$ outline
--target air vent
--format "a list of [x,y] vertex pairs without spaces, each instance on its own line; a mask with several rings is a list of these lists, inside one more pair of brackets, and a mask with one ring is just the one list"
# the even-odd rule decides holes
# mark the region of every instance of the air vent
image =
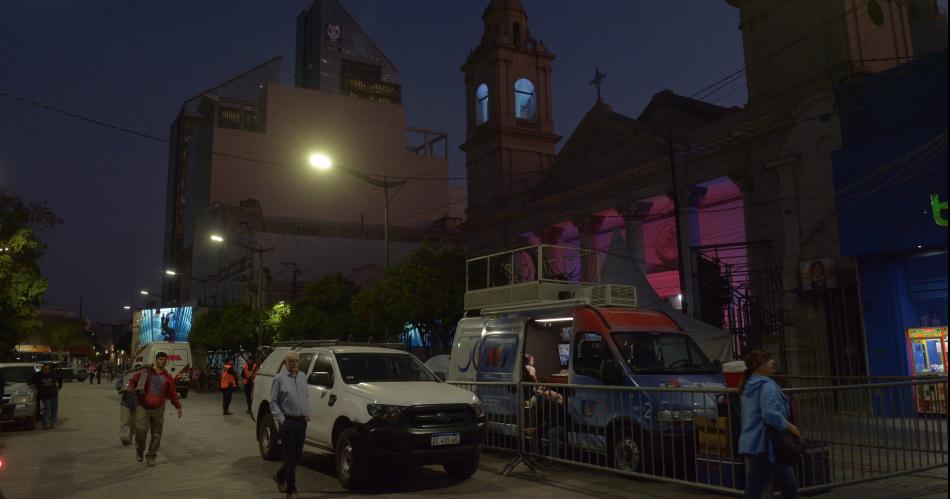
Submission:
[[611,306],[616,307],[637,307],[638,302],[637,297],[637,291],[635,287],[631,286],[615,285],[610,284],[606,285],[600,285],[583,288],[577,291],[576,297],[592,306],[603,307]]

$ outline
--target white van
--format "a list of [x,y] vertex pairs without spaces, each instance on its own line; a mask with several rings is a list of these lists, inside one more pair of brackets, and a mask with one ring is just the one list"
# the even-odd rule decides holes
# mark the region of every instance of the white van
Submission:
[[134,361],[146,364],[154,364],[155,356],[158,352],[165,352],[168,357],[166,369],[175,380],[175,386],[180,398],[187,398],[190,382],[190,374],[185,370],[186,366],[190,368],[192,363],[192,356],[189,342],[167,342],[157,341],[140,346],[134,357]]

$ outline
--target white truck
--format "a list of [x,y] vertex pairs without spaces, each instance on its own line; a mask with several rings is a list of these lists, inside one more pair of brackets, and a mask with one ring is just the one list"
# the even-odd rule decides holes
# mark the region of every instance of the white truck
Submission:
[[477,470],[487,423],[485,414],[478,399],[473,393],[442,382],[415,357],[408,353],[390,348],[333,344],[319,342],[301,342],[296,346],[277,345],[261,365],[254,388],[253,403],[260,454],[266,460],[280,460],[279,430],[270,412],[271,386],[282,367],[286,353],[293,348],[300,354],[300,372],[307,376],[311,409],[305,444],[317,453],[334,454],[338,479],[345,488],[357,489],[366,484],[378,462],[426,464],[441,464],[449,475],[458,478],[468,478]]

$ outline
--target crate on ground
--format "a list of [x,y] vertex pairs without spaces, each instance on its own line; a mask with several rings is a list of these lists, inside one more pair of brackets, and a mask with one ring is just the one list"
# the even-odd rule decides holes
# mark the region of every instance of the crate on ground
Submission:
[[738,438],[731,424],[737,424],[728,417],[720,416],[714,420],[707,417],[699,417],[695,419],[696,437],[695,442],[697,454],[709,456],[737,456],[738,444]]
[[830,484],[832,480],[829,446],[825,442],[810,440],[805,440],[805,449],[802,460],[795,467],[796,476],[798,477],[798,483],[800,488]]

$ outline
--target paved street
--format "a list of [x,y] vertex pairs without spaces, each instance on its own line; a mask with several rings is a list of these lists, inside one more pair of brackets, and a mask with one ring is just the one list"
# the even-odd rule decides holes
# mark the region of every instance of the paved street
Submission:
[[[4,464],[0,474],[0,488],[7,499],[54,497],[103,498],[190,498],[213,497],[246,498],[281,498],[270,478],[279,464],[260,459],[254,438],[254,424],[244,413],[226,417],[220,415],[220,394],[191,394],[184,403],[184,417],[179,421],[169,408],[157,467],[149,468],[135,462],[133,449],[122,447],[118,439],[118,396],[104,379],[102,385],[69,382],[61,393],[61,423],[55,430],[15,431],[0,433],[4,446],[0,451]],[[723,497],[683,487],[561,467],[549,470],[545,476],[536,476],[523,466],[510,476],[499,476],[507,456],[484,454],[481,470],[472,479],[462,482],[447,478],[439,467],[397,468],[379,475],[376,486],[368,492],[375,496],[415,497],[445,495],[472,497]],[[947,468],[908,477],[900,477],[837,490],[821,497],[861,497],[865,499],[889,497],[926,498],[947,497]],[[333,474],[332,458],[308,453],[297,477],[303,497],[348,496]],[[243,400],[236,397],[232,409],[243,413]]]

